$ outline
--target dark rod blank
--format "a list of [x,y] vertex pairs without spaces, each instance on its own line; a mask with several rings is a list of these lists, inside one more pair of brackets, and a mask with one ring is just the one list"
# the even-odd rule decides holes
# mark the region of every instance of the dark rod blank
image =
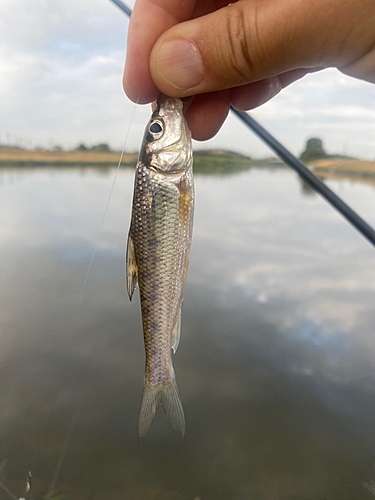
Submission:
[[[305,182],[321,195],[338,211],[366,238],[375,246],[375,230],[370,226],[324,183],[317,177],[300,161],[282,145],[268,132],[247,113],[242,111],[239,111],[231,107],[231,109],[240,119],[244,124],[250,128],[289,166],[295,170]],[[120,0],[110,0],[122,10],[126,14],[130,17],[132,12],[131,9]]]
[[132,10],[125,4],[120,0],[109,0],[111,1],[116,5],[129,17],[131,16]]

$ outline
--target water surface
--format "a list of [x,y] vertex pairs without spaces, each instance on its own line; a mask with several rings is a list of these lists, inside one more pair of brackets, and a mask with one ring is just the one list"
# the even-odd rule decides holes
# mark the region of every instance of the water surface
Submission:
[[[345,500],[374,498],[375,470],[375,327],[375,249],[288,169],[254,169],[235,175],[196,176],[196,209],[193,245],[183,308],[181,344],[173,360],[186,418],[186,437],[182,440],[171,430],[161,410],[148,436],[138,444],[136,430],[142,392],[144,357],[138,294],[131,304],[126,296],[124,252],[131,207],[133,171],[120,171],[104,222],[103,217],[115,170],[44,168],[0,170],[0,462],[5,458],[0,487],[0,500],[14,498],[41,500],[52,488],[65,499],[90,500],[135,498],[149,500],[264,500]],[[375,186],[332,180],[328,184],[375,226]],[[24,494],[28,470],[32,473],[32,492]]]

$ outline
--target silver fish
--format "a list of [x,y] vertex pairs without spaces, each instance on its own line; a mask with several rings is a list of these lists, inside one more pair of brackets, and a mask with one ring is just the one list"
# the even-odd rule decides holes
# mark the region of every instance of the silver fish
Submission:
[[127,250],[127,284],[130,301],[137,285],[139,284],[146,359],[144,389],[138,424],[138,435],[141,439],[147,432],[155,416],[159,404],[163,405],[167,417],[174,429],[183,437],[185,430],[184,413],[178,392],[172,362],[172,349],[175,353],[179,344],[183,293],[187,273],[192,234],[194,203],[191,134],[183,115],[182,102],[178,99],[161,96],[146,128],[136,169],[131,224],[129,232]]

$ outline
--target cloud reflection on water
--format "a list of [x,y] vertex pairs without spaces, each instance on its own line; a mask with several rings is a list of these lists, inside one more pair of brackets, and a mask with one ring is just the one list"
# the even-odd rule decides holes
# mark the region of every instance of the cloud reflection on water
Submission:
[[[302,197],[299,181],[287,170],[256,170],[234,176],[196,176],[197,205],[192,253],[184,303],[181,345],[174,361],[187,419],[187,432],[183,443],[175,437],[161,413],[147,440],[136,443],[136,425],[143,381],[143,351],[138,297],[129,305],[124,285],[124,248],[129,219],[133,172],[121,171],[105,222],[100,223],[114,173],[36,170],[14,183],[4,183],[1,192],[2,228],[0,300],[3,308],[0,342],[0,450],[10,460],[6,472],[7,485],[20,496],[25,472],[32,468],[35,492],[46,493],[70,425],[76,422],[58,483],[71,499],[116,498],[175,499],[281,498],[316,499],[366,498],[362,483],[371,479],[374,451],[374,287],[373,249],[318,197]],[[350,197],[367,198],[369,216],[374,213],[375,200],[348,185],[344,193]],[[79,298],[94,246],[98,248],[81,304]]]

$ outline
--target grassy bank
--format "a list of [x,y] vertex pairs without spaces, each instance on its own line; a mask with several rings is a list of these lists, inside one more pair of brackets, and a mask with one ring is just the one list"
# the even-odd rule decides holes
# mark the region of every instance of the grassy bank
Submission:
[[209,174],[213,173],[222,174],[228,174],[247,170],[255,166],[271,166],[270,160],[254,160],[248,157],[232,152],[227,151],[221,152],[211,151],[194,151],[194,173],[205,173]]

